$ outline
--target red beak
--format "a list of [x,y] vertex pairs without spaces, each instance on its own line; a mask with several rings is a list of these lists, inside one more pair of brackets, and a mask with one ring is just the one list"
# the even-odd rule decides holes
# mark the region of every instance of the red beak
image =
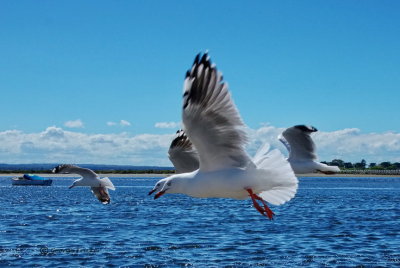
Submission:
[[149,195],[153,194],[156,190],[157,189],[155,189],[151,190],[148,194]]
[[161,191],[157,193],[154,197],[154,199],[158,199],[160,197],[164,194],[165,194],[165,191]]

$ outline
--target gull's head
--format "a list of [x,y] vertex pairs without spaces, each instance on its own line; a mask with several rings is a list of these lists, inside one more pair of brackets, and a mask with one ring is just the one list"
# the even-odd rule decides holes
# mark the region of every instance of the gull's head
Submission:
[[164,182],[162,187],[160,191],[159,191],[155,194],[154,199],[157,199],[163,195],[168,192],[171,193],[171,188],[172,190],[175,185],[174,178],[170,177],[172,178],[169,178],[165,181]]
[[187,175],[192,173],[184,173],[180,174],[177,174],[167,178],[163,181],[163,185],[161,189],[158,191],[154,197],[154,199],[156,199],[167,193],[184,193],[185,188],[186,184],[188,181],[188,177]]
[[70,169],[74,167],[73,165],[63,164],[61,165],[59,165],[52,169],[52,173],[55,173],[66,174],[70,173]]
[[314,127],[309,125],[297,125],[293,127],[304,132],[308,132],[310,133],[319,131]]
[[154,187],[148,194],[149,195],[154,194],[152,193],[156,192],[160,191],[163,187],[165,183],[168,178],[164,178],[164,179],[159,180]]

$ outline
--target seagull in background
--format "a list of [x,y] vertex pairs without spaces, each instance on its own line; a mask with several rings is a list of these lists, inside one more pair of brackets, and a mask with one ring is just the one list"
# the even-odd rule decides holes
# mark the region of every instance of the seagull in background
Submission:
[[326,174],[333,174],[341,171],[337,166],[329,166],[325,164],[318,162],[316,152],[316,147],[311,137],[311,133],[318,131],[314,126],[301,125],[297,125],[286,129],[278,138],[285,146],[289,152],[289,156],[286,160],[292,165],[293,171],[297,174],[314,173],[318,172]]
[[101,203],[106,204],[110,204],[110,197],[108,189],[115,190],[114,186],[110,179],[107,177],[100,179],[98,175],[92,170],[87,168],[83,168],[73,165],[64,164],[56,167],[52,170],[53,173],[70,174],[77,174],[83,177],[82,178],[75,180],[69,188],[70,189],[77,186],[87,186],[91,187],[92,192],[98,199]]
[[191,172],[173,175],[165,179],[161,190],[155,195],[155,199],[167,193],[180,193],[199,198],[223,198],[246,199],[250,197],[255,208],[263,215],[272,220],[274,214],[266,202],[276,205],[280,205],[292,199],[297,191],[298,181],[290,165],[279,151],[267,156],[261,152],[258,161],[253,161],[244,149],[247,139],[244,124],[235,105],[232,100],[227,84],[223,80],[222,75],[212,63],[207,54],[197,55],[191,69],[187,72],[184,85],[182,116],[185,133],[193,144],[199,155],[199,169]]

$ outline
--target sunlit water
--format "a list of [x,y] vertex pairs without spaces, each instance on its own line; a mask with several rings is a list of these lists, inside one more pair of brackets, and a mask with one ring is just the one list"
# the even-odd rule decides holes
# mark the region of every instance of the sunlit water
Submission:
[[0,266],[100,266],[192,266],[265,266],[276,267],[299,266],[391,266],[400,265],[400,178],[300,178],[300,186],[296,198],[280,207],[271,206],[277,217],[273,222],[260,215],[252,206],[250,200],[239,201],[227,199],[195,199],[180,195],[166,195],[155,201],[146,194],[158,179],[146,178],[111,178],[117,189],[111,192],[112,204],[102,206],[87,188],[80,187],[69,190],[72,178],[55,178],[52,187],[24,186],[11,186],[10,177],[0,177]]

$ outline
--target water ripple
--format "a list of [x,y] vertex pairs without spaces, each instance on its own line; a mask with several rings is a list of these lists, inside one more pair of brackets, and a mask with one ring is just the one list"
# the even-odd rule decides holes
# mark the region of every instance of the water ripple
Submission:
[[0,178],[0,197],[1,201],[0,228],[0,266],[138,266],[153,267],[172,266],[206,266],[219,267],[264,266],[271,267],[304,266],[318,267],[325,266],[394,266],[400,264],[398,250],[400,235],[398,227],[400,178],[301,178],[299,191],[295,199],[282,206],[272,208],[276,215],[275,221],[269,221],[259,215],[248,200],[240,201],[224,199],[195,199],[180,195],[167,195],[157,200],[148,197],[147,193],[157,179],[112,178],[117,190],[111,191],[112,203],[106,206],[99,203],[86,188],[67,189],[74,178],[56,178],[52,187],[11,187],[9,178]]

